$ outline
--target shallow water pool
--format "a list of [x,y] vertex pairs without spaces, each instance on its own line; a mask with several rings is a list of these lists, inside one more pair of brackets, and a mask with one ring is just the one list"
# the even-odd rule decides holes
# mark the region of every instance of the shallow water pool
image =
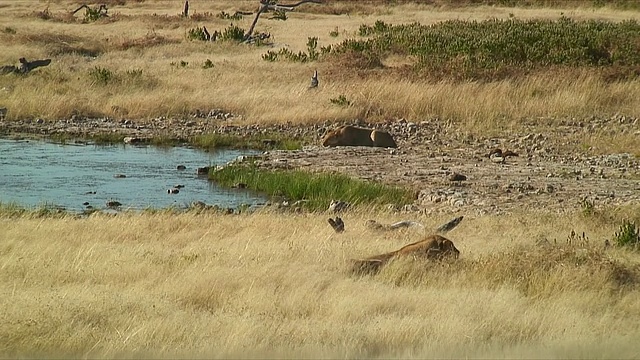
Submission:
[[[214,152],[207,152],[187,147],[167,147],[119,145],[105,146],[78,144],[61,144],[36,140],[18,140],[0,139],[0,202],[4,204],[13,203],[27,208],[41,206],[60,207],[70,211],[80,211],[93,208],[104,209],[108,201],[116,201],[122,204],[121,210],[171,207],[184,208],[196,201],[223,207],[236,207],[243,204],[252,205],[264,203],[265,199],[254,193],[244,190],[224,189],[207,180],[206,176],[197,176],[197,167],[222,165],[241,155],[251,155],[257,152],[246,150],[221,150]],[[175,195],[167,192],[177,185],[183,185]],[[178,165],[183,165],[186,170],[178,170]]]

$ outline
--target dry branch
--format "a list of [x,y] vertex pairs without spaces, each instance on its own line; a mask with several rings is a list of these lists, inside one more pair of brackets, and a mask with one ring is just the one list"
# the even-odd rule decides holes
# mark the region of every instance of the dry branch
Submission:
[[323,2],[320,0],[304,0],[297,2],[299,3],[285,5],[283,4],[278,4],[274,1],[270,0],[260,0],[260,7],[248,31],[244,37],[246,41],[250,41],[256,24],[261,14],[265,12],[270,10],[275,11],[293,11],[296,7],[305,3],[313,3],[320,4]]
[[25,74],[39,67],[47,66],[51,63],[51,59],[36,60],[30,62],[25,59],[27,58],[19,58],[20,66],[8,65],[4,66],[0,66],[0,75],[12,73],[21,74]]

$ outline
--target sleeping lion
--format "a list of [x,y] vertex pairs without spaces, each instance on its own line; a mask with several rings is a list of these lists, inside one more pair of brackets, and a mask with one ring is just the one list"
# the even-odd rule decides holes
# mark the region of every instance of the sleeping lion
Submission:
[[396,148],[397,145],[392,136],[388,132],[351,126],[342,126],[328,132],[323,139],[322,144],[324,146],[362,146],[379,147]]
[[359,274],[368,273],[375,273],[379,271],[382,266],[392,259],[398,256],[404,256],[411,255],[415,257],[421,257],[433,260],[441,260],[445,258],[450,257],[457,259],[460,253],[451,240],[439,235],[431,235],[422,240],[405,246],[395,251],[354,261],[352,271]]

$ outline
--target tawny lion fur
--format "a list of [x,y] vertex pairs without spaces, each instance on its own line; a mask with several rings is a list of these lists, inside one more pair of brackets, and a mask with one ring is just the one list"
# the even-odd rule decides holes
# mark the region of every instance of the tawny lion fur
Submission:
[[396,148],[397,145],[392,136],[387,132],[350,126],[342,126],[327,133],[323,139],[322,144],[324,146],[358,146],[385,147]]
[[458,258],[460,253],[451,240],[439,235],[432,235],[422,240],[405,246],[395,251],[354,261],[353,271],[357,273],[375,273],[390,260],[398,256],[413,255],[411,256],[435,260],[440,260],[446,257]]

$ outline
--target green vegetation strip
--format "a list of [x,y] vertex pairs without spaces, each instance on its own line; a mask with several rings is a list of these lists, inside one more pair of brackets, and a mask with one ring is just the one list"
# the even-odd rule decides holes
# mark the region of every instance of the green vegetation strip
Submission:
[[247,188],[273,196],[281,196],[291,201],[304,200],[303,207],[313,211],[326,210],[332,200],[341,200],[357,205],[384,205],[388,204],[403,205],[413,203],[413,192],[408,189],[388,186],[383,184],[354,179],[344,175],[332,173],[315,174],[298,170],[280,170],[276,171],[260,169],[254,165],[242,165],[227,166],[210,174],[210,179],[223,186],[230,187],[241,183],[246,184]]
[[511,75],[515,73],[552,66],[579,67],[593,67],[614,66],[632,74],[640,63],[640,25],[635,19],[618,23],[602,21],[577,21],[563,17],[557,20],[523,20],[515,19],[503,20],[495,19],[478,22],[474,21],[450,20],[427,26],[416,23],[411,24],[393,25],[378,21],[372,26],[362,25],[359,30],[360,35],[368,39],[348,39],[332,49],[332,54],[350,54],[355,66],[368,67],[382,64],[381,59],[389,55],[409,55],[417,59],[413,68],[423,74],[472,79]]
[[[285,137],[281,135],[266,133],[268,134],[245,135],[217,134],[210,134],[194,136],[188,139],[182,139],[169,136],[155,136],[147,140],[148,144],[156,146],[176,146],[186,143],[201,149],[231,148],[236,149],[275,150],[297,150],[301,149],[304,142],[311,142],[311,139],[297,139]],[[62,143],[73,142],[77,140],[91,141],[98,145],[103,145],[122,144],[126,135],[118,133],[100,133],[91,135],[73,134],[51,134],[50,139]]]
[[287,150],[298,150],[302,148],[303,140],[284,137],[281,135],[265,133],[267,134],[245,135],[215,134],[209,134],[196,136],[189,142],[194,146],[207,149],[214,148],[226,148],[247,149],[268,150],[272,149]]

